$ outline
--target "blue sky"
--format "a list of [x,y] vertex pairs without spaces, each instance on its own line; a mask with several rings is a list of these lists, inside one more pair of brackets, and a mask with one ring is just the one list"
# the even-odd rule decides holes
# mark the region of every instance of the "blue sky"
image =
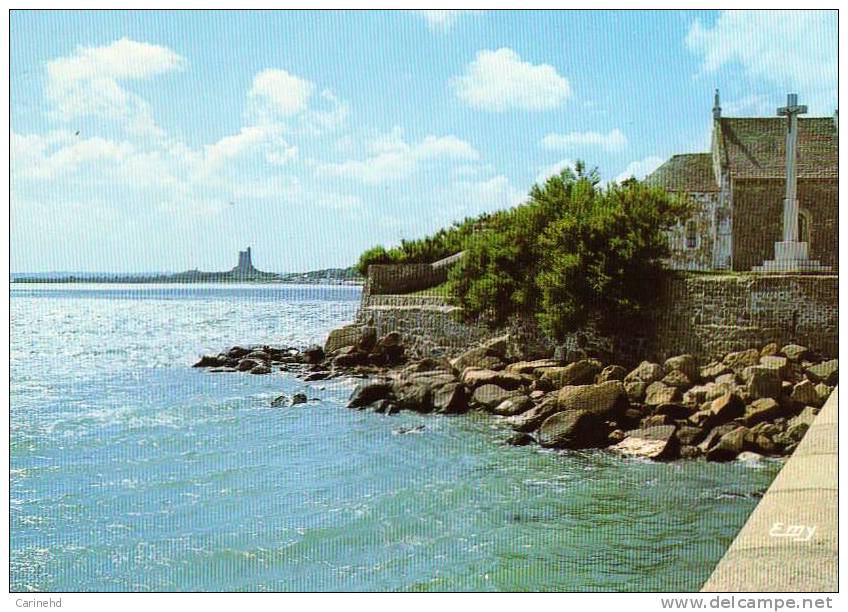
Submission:
[[708,150],[713,88],[720,87],[725,115],[772,115],[789,91],[797,91],[813,115],[831,115],[837,104],[837,12],[507,12],[415,11],[401,12],[12,12],[11,19],[11,265],[13,271],[86,270],[94,271],[215,270],[233,267],[239,249],[252,245],[256,267],[275,272],[350,265],[366,247],[422,236],[453,220],[519,203],[533,183],[578,158],[599,167],[603,178],[642,177],[673,153]]

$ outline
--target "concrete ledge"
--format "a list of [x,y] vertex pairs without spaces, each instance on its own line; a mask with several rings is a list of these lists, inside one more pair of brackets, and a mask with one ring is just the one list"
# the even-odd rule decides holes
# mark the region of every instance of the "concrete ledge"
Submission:
[[789,459],[701,590],[708,592],[838,592],[838,480],[837,475],[838,387],[833,392],[794,453]]

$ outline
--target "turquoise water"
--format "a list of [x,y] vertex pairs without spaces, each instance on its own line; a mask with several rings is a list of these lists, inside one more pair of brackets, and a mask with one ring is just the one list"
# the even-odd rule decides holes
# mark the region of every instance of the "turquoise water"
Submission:
[[[708,464],[703,462],[651,463],[617,458],[603,452],[565,454],[502,445],[509,432],[488,416],[376,415],[343,408],[353,381],[305,384],[287,375],[214,374],[189,367],[199,354],[241,343],[303,344],[322,339],[330,328],[353,318],[360,292],[353,287],[13,285],[11,296],[11,586],[12,590],[88,591],[343,590],[698,590],[776,472],[779,465]],[[273,397],[302,390],[317,401],[290,408],[270,408]],[[420,431],[400,435],[400,428],[423,425]]]

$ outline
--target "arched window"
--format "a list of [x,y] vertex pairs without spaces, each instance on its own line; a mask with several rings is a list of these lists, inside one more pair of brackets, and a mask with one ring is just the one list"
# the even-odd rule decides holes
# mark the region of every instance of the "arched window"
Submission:
[[689,220],[686,224],[685,231],[686,229],[686,248],[693,249],[697,247],[697,224],[695,220]]
[[798,240],[801,242],[805,242],[810,243],[810,237],[811,221],[809,212],[801,208],[798,215]]

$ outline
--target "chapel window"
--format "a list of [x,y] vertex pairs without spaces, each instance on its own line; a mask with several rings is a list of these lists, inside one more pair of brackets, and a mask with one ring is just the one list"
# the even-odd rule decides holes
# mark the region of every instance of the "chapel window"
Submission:
[[686,225],[686,248],[693,249],[697,247],[697,224],[695,220],[689,220]]

